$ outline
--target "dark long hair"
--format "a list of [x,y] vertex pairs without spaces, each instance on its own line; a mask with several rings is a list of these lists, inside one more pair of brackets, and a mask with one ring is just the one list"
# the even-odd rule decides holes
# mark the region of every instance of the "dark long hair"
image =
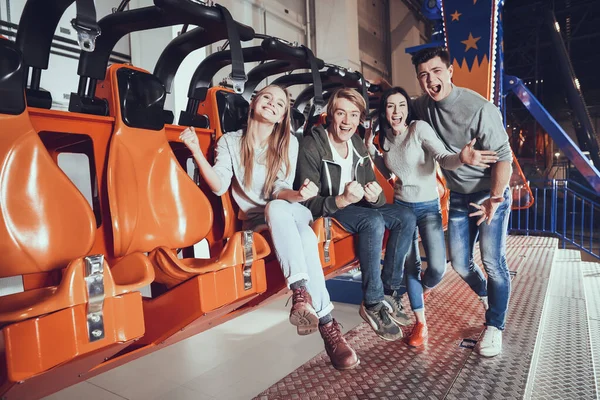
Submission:
[[389,97],[395,94],[400,94],[405,97],[407,104],[407,109],[408,111],[406,120],[406,124],[409,125],[412,121],[414,119],[412,109],[412,103],[411,99],[406,90],[401,87],[392,87],[383,93],[380,100],[379,105],[378,111],[379,133],[379,144],[382,150],[386,152],[390,149],[385,150],[384,144],[386,137],[386,130],[391,128],[391,127],[387,120],[386,115],[387,101]]

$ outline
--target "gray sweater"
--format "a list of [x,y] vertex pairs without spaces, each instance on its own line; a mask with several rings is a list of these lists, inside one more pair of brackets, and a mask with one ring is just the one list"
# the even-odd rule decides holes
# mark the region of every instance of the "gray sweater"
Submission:
[[221,189],[217,192],[213,192],[218,196],[223,195],[232,183],[232,196],[239,208],[238,218],[243,221],[256,219],[261,220],[266,204],[272,199],[283,189],[293,189],[299,146],[296,137],[291,135],[289,147],[290,170],[287,177],[284,164],[278,173],[270,198],[265,198],[262,193],[265,184],[267,172],[264,156],[264,152],[255,151],[251,188],[244,188],[243,182],[244,176],[244,169],[241,163],[241,146],[242,130],[238,131],[224,134],[217,143],[215,162],[213,168],[221,181]]
[[[500,112],[496,106],[474,91],[464,88],[453,86],[451,93],[443,100],[436,102],[425,94],[414,101],[414,108],[417,114],[417,118],[424,120],[430,124],[449,150],[458,154],[464,146],[474,138],[478,138],[474,149],[496,151],[499,161],[505,161],[512,162],[512,154],[509,143],[509,138],[505,131]],[[478,167],[466,165],[454,171],[444,170],[443,172],[450,190],[465,194],[473,193],[483,190],[491,190],[491,168],[485,169]]]
[[430,126],[425,121],[413,121],[409,126],[407,132],[402,135],[396,136],[390,130],[386,130],[386,138],[383,155],[378,152],[374,146],[370,146],[369,151],[376,165],[385,177],[389,179],[392,172],[397,178],[394,187],[396,199],[407,202],[414,203],[434,200],[439,197],[436,178],[436,165],[435,160],[439,162],[441,167],[447,169],[456,169],[463,165],[459,159],[459,155],[448,151]]

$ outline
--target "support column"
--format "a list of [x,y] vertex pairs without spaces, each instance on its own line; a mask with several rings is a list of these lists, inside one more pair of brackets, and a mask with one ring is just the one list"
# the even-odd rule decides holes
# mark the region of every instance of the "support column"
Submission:
[[357,71],[361,71],[359,47],[359,29],[357,0],[330,0],[326,1],[315,1],[316,55],[330,63],[342,66]]
[[390,1],[390,37],[392,77],[391,83],[396,86],[401,86],[406,90],[410,96],[416,96],[421,94],[421,90],[417,81],[414,67],[411,60],[411,55],[405,52],[406,48],[420,45],[425,42],[422,37],[422,33],[425,28],[423,23],[419,21],[402,1]]

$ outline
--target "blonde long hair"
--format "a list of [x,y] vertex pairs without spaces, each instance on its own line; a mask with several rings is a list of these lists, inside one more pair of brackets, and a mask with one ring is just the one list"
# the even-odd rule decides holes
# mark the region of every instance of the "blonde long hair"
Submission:
[[264,198],[270,198],[277,175],[282,165],[285,165],[286,177],[290,175],[289,145],[291,137],[290,122],[290,109],[289,94],[286,89],[276,85],[269,85],[259,91],[251,102],[249,109],[248,123],[241,140],[241,162],[244,169],[244,177],[243,181],[246,188],[251,187],[254,162],[254,148],[251,140],[256,126],[256,121],[254,118],[254,111],[257,101],[267,89],[276,87],[284,91],[286,98],[286,109],[281,123],[275,123],[272,131],[268,139],[268,144],[266,157],[267,175],[263,192]]

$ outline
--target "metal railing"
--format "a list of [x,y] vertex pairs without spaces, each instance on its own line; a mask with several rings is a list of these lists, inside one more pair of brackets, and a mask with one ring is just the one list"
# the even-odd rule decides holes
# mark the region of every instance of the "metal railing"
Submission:
[[[519,210],[513,210],[509,222],[509,233],[553,235],[561,239],[561,244],[564,249],[569,245],[573,246],[595,257],[600,259],[600,231],[595,233],[595,228],[600,226],[600,202],[598,196],[592,191],[573,181],[567,180],[546,180],[544,181],[531,181],[530,185],[535,201],[533,205],[527,209]],[[520,188],[513,188],[513,195],[520,197]]]

